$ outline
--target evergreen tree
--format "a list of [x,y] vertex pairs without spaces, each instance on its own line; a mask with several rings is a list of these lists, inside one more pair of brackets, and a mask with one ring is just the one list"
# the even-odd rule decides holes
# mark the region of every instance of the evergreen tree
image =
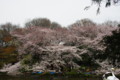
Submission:
[[106,36],[103,38],[104,42],[105,47],[106,45],[105,54],[106,58],[108,58],[111,63],[116,66],[120,66],[115,63],[119,63],[120,61],[120,28],[119,26],[116,30],[112,31],[112,35]]

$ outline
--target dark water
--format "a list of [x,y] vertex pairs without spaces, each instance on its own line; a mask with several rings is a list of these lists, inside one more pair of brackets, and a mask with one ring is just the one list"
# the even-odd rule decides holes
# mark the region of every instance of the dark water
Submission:
[[45,75],[47,76],[41,75],[28,75],[24,74],[26,75],[16,76],[12,76],[4,75],[0,75],[0,80],[102,80],[102,78],[100,77],[88,77],[90,76],[83,77],[76,75],[69,76],[59,75],[60,76],[56,75]]

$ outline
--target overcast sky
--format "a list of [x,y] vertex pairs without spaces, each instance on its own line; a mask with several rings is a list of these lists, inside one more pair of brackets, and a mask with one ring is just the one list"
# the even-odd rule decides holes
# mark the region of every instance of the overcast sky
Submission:
[[[14,24],[18,24],[22,26],[23,26],[25,22],[31,19],[35,18],[39,18],[39,17],[43,18],[47,18],[51,20],[51,21],[55,21],[62,25],[63,26],[67,26],[73,23],[78,20],[85,18],[88,18],[96,22],[103,22],[109,20],[113,20],[111,21],[117,20],[115,21],[120,21],[120,6],[112,6],[108,8],[106,8],[103,6],[101,7],[101,11],[100,15],[96,15],[96,11],[97,7],[96,5],[92,6],[89,10],[85,11],[84,10],[85,6],[87,6],[91,4],[91,0],[0,0],[0,24],[7,23],[5,22],[10,22]],[[103,4],[104,6],[104,3]]]

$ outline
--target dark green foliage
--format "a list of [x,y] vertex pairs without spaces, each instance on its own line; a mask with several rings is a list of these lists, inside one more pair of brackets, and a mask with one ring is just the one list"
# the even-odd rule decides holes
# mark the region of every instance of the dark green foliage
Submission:
[[[116,63],[119,62],[120,62],[120,28],[119,28],[116,30],[112,31],[112,35],[106,36],[103,38],[104,45],[106,46],[105,52],[104,56],[109,59],[110,62],[112,62],[112,64],[117,66]],[[118,64],[118,66],[119,66],[119,65]]]
[[79,70],[77,69],[73,69],[69,71],[66,71],[65,74],[67,75],[74,75],[78,74]]
[[25,55],[22,61],[21,60],[21,64],[25,65],[30,64],[32,64],[32,55],[28,54],[30,55]]
[[104,53],[100,50],[98,50],[89,46],[85,45],[82,45],[77,48],[82,49],[87,49],[87,52],[81,55],[82,59],[83,60],[78,60],[74,59],[74,60],[78,65],[86,67],[84,66],[88,66],[88,67],[97,69],[97,68],[101,66],[96,62],[96,59],[100,59],[100,61],[102,57],[101,54]]
[[37,62],[39,61],[39,55],[26,54],[26,56],[25,54],[21,62],[22,65],[27,65],[31,66]]
[[39,58],[38,57],[40,56],[36,55],[38,56],[30,54],[26,54],[25,56],[24,54],[22,61],[21,59],[21,64],[22,66],[19,70],[19,71],[25,73],[23,72],[27,72],[31,71],[32,65],[33,65],[40,60],[38,60]]
[[23,73],[24,73],[28,71],[24,68],[20,68],[19,71]]
[[80,56],[82,56],[82,60],[84,60],[80,62],[81,65],[88,66],[94,66],[95,68],[95,64],[96,65],[94,60],[92,59],[93,58],[88,55],[88,54],[84,54]]
[[96,59],[103,60],[104,60],[103,51],[92,48],[88,47],[89,52],[92,53],[92,58],[96,60]]
[[95,48],[90,47],[86,45],[81,45],[76,48],[83,49],[87,49],[89,53],[87,54],[91,53],[89,54],[92,54],[92,59],[97,59],[104,60],[103,51],[95,49]]

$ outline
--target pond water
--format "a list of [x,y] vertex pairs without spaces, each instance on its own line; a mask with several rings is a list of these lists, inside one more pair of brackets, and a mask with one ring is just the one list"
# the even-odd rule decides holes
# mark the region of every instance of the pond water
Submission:
[[[32,74],[27,74],[16,76],[11,76],[5,75],[1,74],[3,75],[0,74],[0,80],[104,80],[102,79],[102,75],[100,76],[88,76],[74,75],[62,75],[64,74],[58,75],[46,75],[34,74],[30,75]],[[120,76],[116,76],[119,78],[120,80]]]
[[67,76],[61,75],[57,76],[59,75],[48,75],[44,76],[40,75],[27,75],[15,76],[1,75],[0,76],[0,80],[102,80],[102,77],[93,77],[87,76],[89,77],[85,76],[87,77],[81,77],[77,75]]

